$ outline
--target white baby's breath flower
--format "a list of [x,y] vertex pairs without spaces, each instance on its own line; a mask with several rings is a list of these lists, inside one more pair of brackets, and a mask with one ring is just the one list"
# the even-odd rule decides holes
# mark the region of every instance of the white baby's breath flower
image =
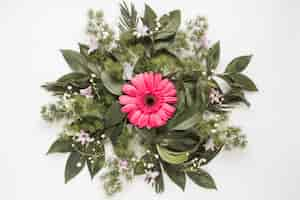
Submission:
[[204,143],[204,147],[206,151],[210,150],[214,151],[215,149],[215,145],[213,139],[214,138],[209,138],[207,142],[206,143],[205,145]]
[[138,38],[144,37],[149,35],[149,29],[146,25],[145,26],[141,20],[139,20],[136,28],[134,32],[132,33]]
[[93,52],[98,49],[99,45],[97,38],[95,35],[91,34],[90,36],[89,34],[89,39],[88,48],[89,46],[88,54],[92,53]]
[[133,76],[133,74],[134,66],[131,64],[127,62],[123,64],[123,80],[131,80]]
[[155,183],[155,179],[160,175],[160,172],[156,171],[148,171],[148,170],[145,172],[146,176],[145,181],[153,185]]
[[103,39],[106,39],[109,35],[109,33],[105,31],[103,33]]

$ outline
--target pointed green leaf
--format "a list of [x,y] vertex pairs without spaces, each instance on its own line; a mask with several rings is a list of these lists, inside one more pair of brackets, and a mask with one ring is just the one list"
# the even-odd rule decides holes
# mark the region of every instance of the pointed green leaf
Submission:
[[175,35],[178,30],[181,23],[181,14],[180,10],[177,10],[170,12],[169,15],[163,15],[165,16],[161,17],[160,22],[161,23],[163,27],[162,28],[155,36],[155,40],[160,40],[167,39],[170,37]]
[[68,140],[61,138],[58,139],[52,144],[47,153],[47,154],[58,153],[64,153],[71,152],[73,149],[71,145],[71,142]]
[[122,94],[121,90],[122,86],[123,83],[112,78],[107,72],[103,71],[101,74],[101,79],[106,89],[110,92],[115,95],[120,95]]
[[204,188],[211,189],[217,189],[216,186],[216,185],[212,177],[205,171],[201,169],[196,170],[198,171],[188,171],[186,172],[189,178],[195,183],[200,186]]
[[164,192],[165,187],[164,185],[162,166],[161,168],[160,161],[159,163],[157,159],[157,162],[155,164],[155,171],[158,171],[159,172],[159,176],[156,178],[155,183],[155,189],[156,193],[160,193]]
[[188,111],[184,112],[181,114],[177,116],[176,116],[169,122],[168,127],[171,130],[185,130],[191,128],[197,124],[201,119],[201,115],[197,112],[196,108],[193,108]]
[[214,70],[218,66],[220,58],[220,42],[215,43],[209,50],[208,53],[208,66],[209,70]]
[[138,162],[134,167],[134,174],[136,175],[140,175],[145,174],[145,170],[144,163],[142,162]]
[[106,127],[110,127],[120,123],[123,119],[124,117],[124,113],[121,112],[121,107],[119,103],[118,102],[114,102],[108,110],[105,116],[105,125]]
[[143,21],[145,25],[151,29],[154,29],[156,26],[156,20],[157,16],[155,12],[149,5],[145,4],[145,9]]
[[76,72],[88,73],[90,72],[87,67],[88,63],[85,57],[79,53],[75,51],[71,50],[61,50],[62,53],[66,61],[71,69]]
[[241,56],[234,59],[229,63],[225,71],[225,73],[235,73],[242,72],[248,65],[249,64],[252,57],[252,55],[249,55],[245,56]]
[[87,164],[91,178],[93,179],[96,174],[102,169],[105,163],[105,158],[104,156],[102,157],[102,156],[100,157],[92,158],[92,160],[88,160],[87,163]]
[[158,152],[161,158],[165,161],[171,164],[180,164],[188,160],[189,152],[177,152],[171,151],[165,148],[158,145],[156,145],[157,149]]
[[177,168],[173,166],[166,163],[163,163],[164,168],[166,172],[170,179],[184,191],[185,190],[186,180],[185,172],[181,171]]
[[243,91],[238,89],[231,89],[231,90],[227,92],[224,96],[224,102],[222,103],[227,104],[232,104],[242,102],[246,104],[248,106],[250,106],[250,102],[247,100]]
[[78,175],[80,171],[84,168],[85,164],[85,158],[80,155],[80,153],[76,152],[72,152],[69,156],[66,164],[65,171],[65,183],[69,182],[69,181],[77,175]]
[[243,74],[237,73],[239,74],[231,74],[230,77],[233,81],[234,84],[240,87],[245,90],[252,91],[258,91],[258,90],[255,84],[250,78]]
[[63,76],[57,80],[57,82],[64,83],[69,83],[69,84],[75,81],[75,82],[79,80],[87,80],[87,74],[82,73],[78,72],[72,72],[70,73],[69,73]]

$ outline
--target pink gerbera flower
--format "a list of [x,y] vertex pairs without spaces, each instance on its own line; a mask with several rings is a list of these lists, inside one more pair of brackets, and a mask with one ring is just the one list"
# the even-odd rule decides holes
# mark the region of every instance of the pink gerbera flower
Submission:
[[177,99],[176,94],[176,90],[174,85],[171,81],[167,79],[163,79],[160,73],[148,72],[136,75],[131,81],[131,84],[128,83],[123,85],[122,91],[126,94],[119,97],[120,104],[124,105],[121,110],[123,113],[127,113],[127,116],[130,122],[140,128],[146,127],[151,128],[162,126],[166,124],[168,119],[172,117],[176,109],[172,105],[176,103]]

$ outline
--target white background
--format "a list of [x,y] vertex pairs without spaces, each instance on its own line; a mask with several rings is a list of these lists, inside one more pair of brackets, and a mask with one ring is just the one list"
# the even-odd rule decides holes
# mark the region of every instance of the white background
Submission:
[[[166,178],[166,192],[161,195],[155,195],[150,187],[144,184],[141,177],[125,187],[124,192],[114,198],[120,200],[153,200],[157,199],[166,200],[198,199],[215,200],[224,199],[239,200],[263,200],[267,199],[278,200],[299,200],[300,196],[299,117],[299,91],[300,23],[300,2],[296,0],[196,0],[192,1],[168,0],[153,0],[148,2],[161,14],[172,9],[180,8],[185,19],[200,14],[208,16],[210,26],[209,38],[213,41],[221,40],[222,56],[222,67],[232,58],[244,54],[254,53],[254,58],[246,72],[257,82],[260,93],[248,95],[253,107],[249,109],[241,109],[233,113],[233,122],[241,126],[248,135],[250,144],[246,150],[223,153],[207,166],[208,171],[213,175],[218,185],[218,191],[208,191],[188,182],[186,193],[182,192]],[[48,147],[60,129],[46,124],[40,119],[39,111],[41,105],[50,101],[50,96],[39,87],[43,82],[54,80],[64,73],[68,72],[68,68],[58,50],[62,48],[76,49],[78,41],[84,41],[84,31],[87,8],[100,8],[104,10],[108,21],[116,25],[118,13],[118,0],[53,0],[49,1],[33,0],[0,0],[0,65],[1,69],[0,150],[0,199],[7,200],[42,200],[64,199],[79,200],[96,200],[105,199],[99,179],[91,183],[86,170],[66,186],[63,182],[63,176],[65,157],[60,155],[52,156],[45,156]],[[138,9],[142,11],[144,1],[134,1],[137,5]]]

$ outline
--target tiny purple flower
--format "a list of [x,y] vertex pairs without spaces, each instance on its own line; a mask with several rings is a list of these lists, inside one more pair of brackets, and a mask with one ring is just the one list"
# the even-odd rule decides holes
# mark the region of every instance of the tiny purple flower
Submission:
[[122,160],[120,161],[119,162],[119,166],[122,171],[128,170],[129,168],[128,169],[129,164],[127,160]]
[[93,98],[93,96],[92,92],[93,94],[92,87],[90,86],[84,89],[80,89],[80,95],[84,96],[88,98]]
[[77,142],[81,143],[81,145],[85,145],[86,144],[94,141],[94,138],[90,138],[89,134],[84,131],[85,130],[80,130],[80,132],[77,136],[75,140]]

